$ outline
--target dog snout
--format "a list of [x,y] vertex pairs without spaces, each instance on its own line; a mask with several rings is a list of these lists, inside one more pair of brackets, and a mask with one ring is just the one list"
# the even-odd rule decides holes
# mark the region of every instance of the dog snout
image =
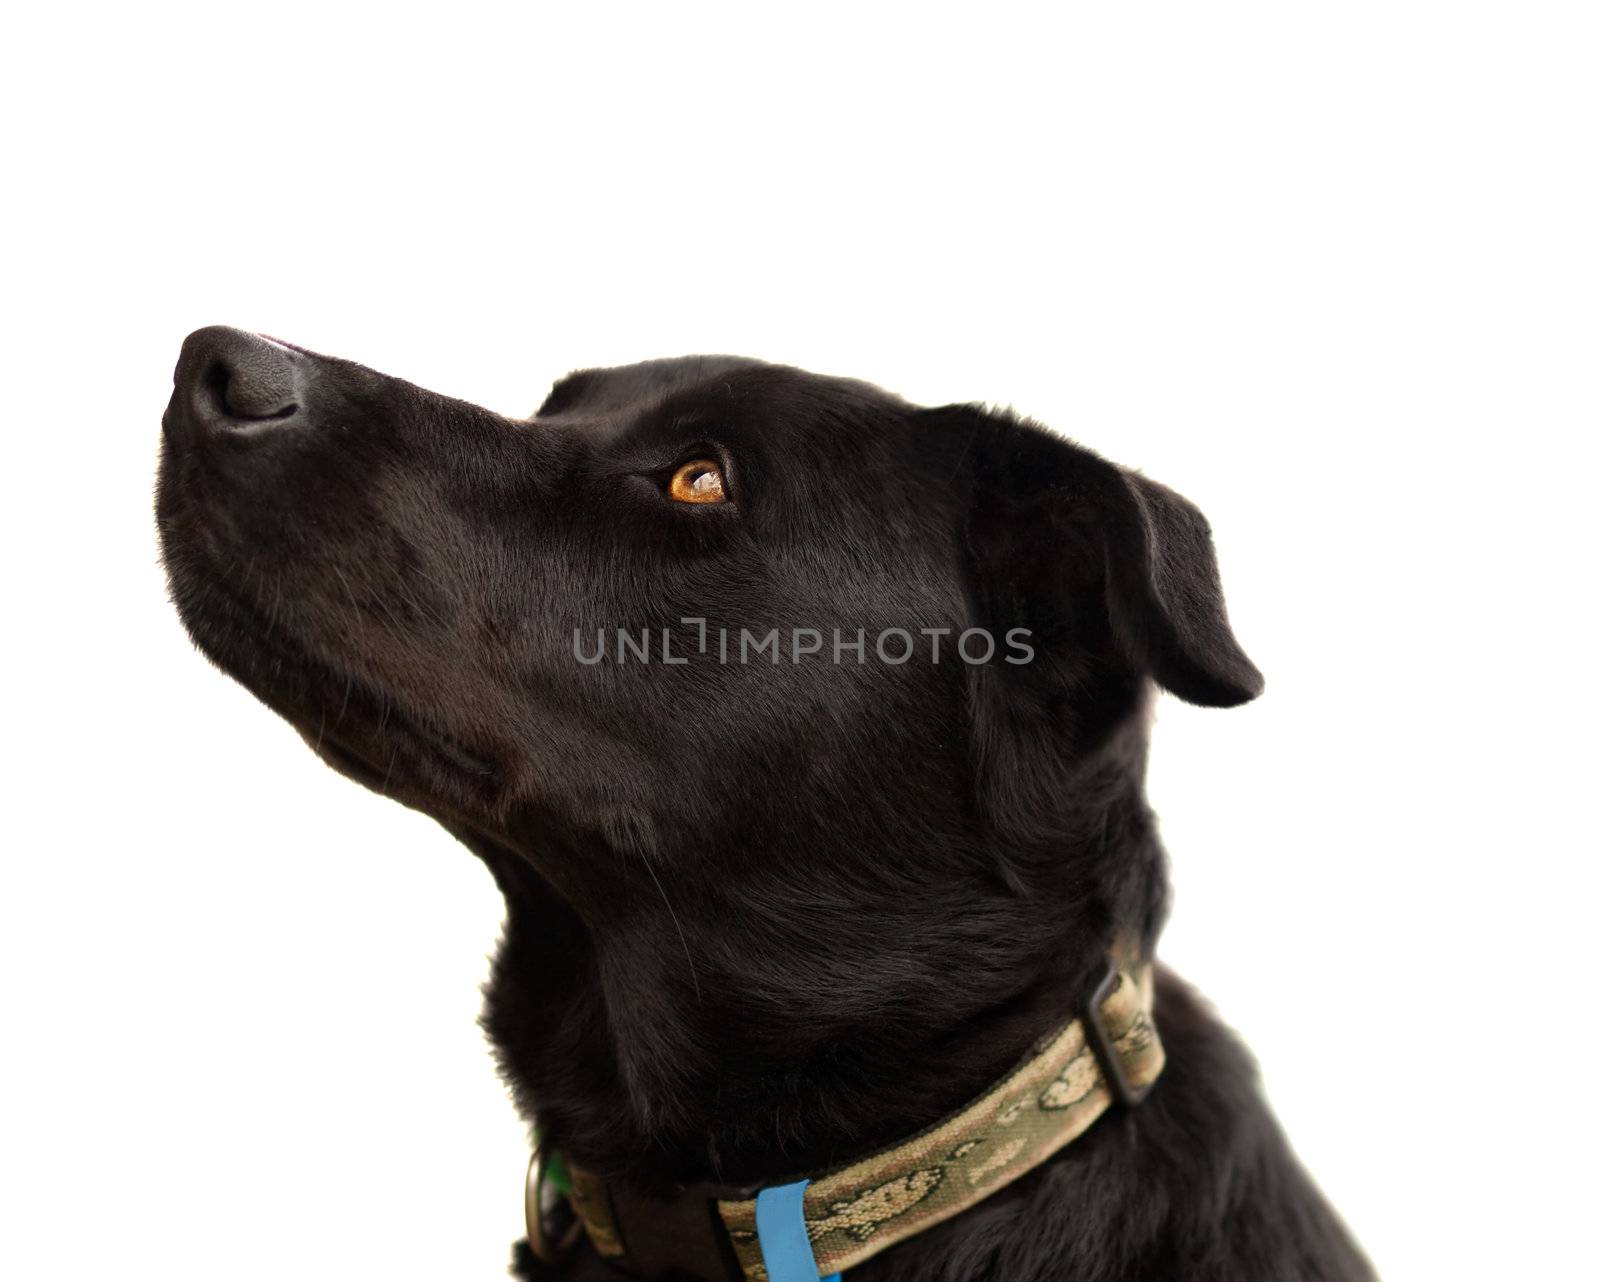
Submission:
[[174,376],[174,396],[166,427],[192,443],[211,434],[251,432],[264,424],[290,423],[302,414],[307,368],[300,352],[261,336],[225,326],[213,326],[195,331],[185,340]]

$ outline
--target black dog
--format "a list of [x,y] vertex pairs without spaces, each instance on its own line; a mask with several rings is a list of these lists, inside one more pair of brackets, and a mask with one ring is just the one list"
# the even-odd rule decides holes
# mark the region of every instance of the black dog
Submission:
[[[1262,680],[1229,631],[1205,519],[1181,497],[1017,418],[968,406],[920,409],[868,385],[724,356],[580,372],[558,383],[533,419],[515,422],[358,366],[216,327],[185,342],[165,420],[157,512],[174,601],[200,648],[295,726],[334,768],[437,819],[488,864],[507,899],[507,920],[483,1021],[524,1115],[568,1162],[633,1206],[681,1207],[687,1189],[756,1189],[902,1143],[991,1089],[1048,1034],[1077,1018],[1117,948],[1149,957],[1167,911],[1166,861],[1143,797],[1148,705],[1156,684],[1190,702],[1224,708],[1253,698]],[[1158,969],[1153,1014],[1167,1066],[1142,1102],[1117,1102],[1061,1151],[972,1205],[848,1270],[855,1279],[1358,1279],[1370,1269],[1289,1151],[1260,1095],[1249,1056],[1188,987]],[[558,1264],[518,1251],[528,1277],[621,1277],[587,1239]]]

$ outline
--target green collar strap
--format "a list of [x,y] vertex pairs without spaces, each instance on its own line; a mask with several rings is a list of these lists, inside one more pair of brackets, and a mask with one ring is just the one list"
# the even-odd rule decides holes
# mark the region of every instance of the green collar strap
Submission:
[[[1163,1068],[1165,1058],[1152,1016],[1154,993],[1153,965],[1114,960],[1080,1016],[1041,1040],[1005,1077],[957,1112],[897,1145],[799,1182],[774,1182],[792,1193],[814,1261],[813,1277],[837,1274],[916,1234],[965,1211],[1050,1158],[1080,1135],[1113,1104],[1137,1105]],[[537,1154],[529,1172],[529,1240],[537,1256],[558,1260],[584,1231],[598,1254],[645,1278],[674,1272],[715,1282],[781,1282],[788,1271],[769,1267],[776,1252],[767,1218],[758,1226],[758,1202],[773,1190],[693,1187],[672,1198],[653,1197],[599,1178],[554,1154],[546,1163]],[[563,1216],[574,1223],[552,1229]]]

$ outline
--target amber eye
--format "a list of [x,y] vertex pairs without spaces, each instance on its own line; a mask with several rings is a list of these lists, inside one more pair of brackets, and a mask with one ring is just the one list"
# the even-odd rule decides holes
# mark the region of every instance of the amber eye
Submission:
[[708,459],[698,459],[680,466],[673,474],[668,485],[668,497],[678,502],[694,504],[717,504],[726,502],[726,489],[722,472],[718,463]]

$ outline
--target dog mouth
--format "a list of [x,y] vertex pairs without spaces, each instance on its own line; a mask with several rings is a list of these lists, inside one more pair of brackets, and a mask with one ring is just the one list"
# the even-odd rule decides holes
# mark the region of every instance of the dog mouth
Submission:
[[280,619],[281,610],[264,608],[215,564],[202,538],[177,536],[180,529],[194,535],[202,522],[188,501],[180,518],[163,522],[173,596],[191,638],[215,663],[286,719],[327,764],[375,791],[421,809],[463,817],[493,806],[505,773],[495,757],[465,742],[394,692],[382,689],[348,665],[323,660]]
[[[473,815],[495,802],[510,753],[483,751],[472,715],[472,696],[438,659],[447,650],[449,629],[406,584],[403,539],[390,544],[377,501],[374,458],[347,440],[352,396],[369,399],[382,376],[362,375],[271,339],[213,326],[185,339],[163,423],[155,509],[171,595],[191,639],[213,662],[286,719],[331,766],[382,793],[436,815]],[[362,402],[361,413],[386,421],[384,411]],[[350,584],[365,579],[368,593],[358,602]]]

